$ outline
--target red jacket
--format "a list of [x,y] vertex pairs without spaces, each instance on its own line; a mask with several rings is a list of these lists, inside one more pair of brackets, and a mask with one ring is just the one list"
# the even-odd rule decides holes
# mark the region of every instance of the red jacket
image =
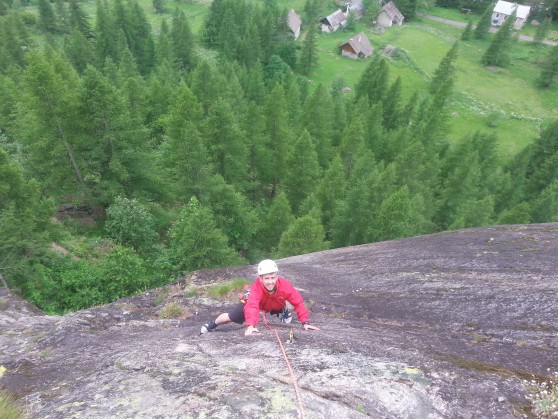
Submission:
[[244,312],[247,326],[256,326],[259,321],[260,310],[268,312],[274,310],[281,310],[287,301],[293,305],[298,318],[301,323],[307,322],[309,318],[309,314],[304,304],[303,298],[300,294],[291,284],[286,278],[279,277],[276,283],[275,292],[271,294],[264,286],[260,276],[254,282],[250,289],[248,300],[244,308]]

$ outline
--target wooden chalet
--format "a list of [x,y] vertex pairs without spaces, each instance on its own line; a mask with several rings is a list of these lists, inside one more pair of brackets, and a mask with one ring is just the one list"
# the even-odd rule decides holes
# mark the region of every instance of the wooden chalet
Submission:
[[354,35],[348,40],[339,46],[342,55],[352,59],[366,58],[372,55],[373,51],[373,48],[367,36],[362,32]]
[[383,6],[380,10],[377,20],[377,25],[384,28],[390,27],[394,25],[400,26],[403,22],[404,18],[403,14],[398,9],[393,1],[390,1]]

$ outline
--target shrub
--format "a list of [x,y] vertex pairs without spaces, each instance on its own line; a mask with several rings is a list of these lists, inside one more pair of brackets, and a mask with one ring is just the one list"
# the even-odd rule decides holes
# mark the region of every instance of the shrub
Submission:
[[175,318],[179,317],[184,313],[184,309],[174,302],[167,304],[162,308],[161,309],[158,314],[159,318],[166,319],[171,318]]
[[97,266],[84,260],[77,260],[67,256],[56,256],[44,261],[42,265],[37,266],[38,275],[36,279],[27,286],[26,293],[34,304],[49,314],[60,314],[65,312],[78,310],[106,302],[100,288],[101,272]]
[[134,199],[130,199],[117,197],[114,202],[107,210],[107,219],[105,227],[110,236],[120,244],[131,247],[140,252],[151,248],[158,237],[155,227],[155,223],[153,217],[140,202]]
[[150,285],[145,265],[143,260],[133,249],[122,246],[116,246],[109,254],[103,265],[103,282],[107,300],[110,301],[147,289]]

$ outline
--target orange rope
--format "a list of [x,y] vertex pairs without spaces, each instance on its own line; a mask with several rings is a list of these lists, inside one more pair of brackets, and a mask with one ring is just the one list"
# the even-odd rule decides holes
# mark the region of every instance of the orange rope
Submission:
[[267,320],[265,313],[263,313],[263,319],[265,324],[269,329],[275,333],[278,342],[284,357],[290,375],[292,380],[295,391],[299,412],[301,418],[304,419],[305,417],[300,392],[297,381],[295,375],[288,358],[284,347],[280,338],[279,334],[277,330],[271,327]]

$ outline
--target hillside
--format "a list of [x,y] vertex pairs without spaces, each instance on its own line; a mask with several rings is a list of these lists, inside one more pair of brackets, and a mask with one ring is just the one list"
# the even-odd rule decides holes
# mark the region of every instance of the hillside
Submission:
[[[306,418],[505,418],[533,416],[523,379],[544,379],[556,366],[558,343],[556,324],[558,287],[556,261],[558,250],[558,223],[477,228],[326,251],[278,260],[280,271],[299,287],[311,311],[311,321],[322,329],[318,332],[304,332],[294,319],[294,344],[284,344],[301,391],[302,409]],[[198,336],[199,326],[223,310],[228,303],[206,296],[205,289],[238,277],[254,278],[254,266],[199,271],[173,284],[110,304],[62,316],[46,316],[4,291],[0,299],[0,364],[8,369],[1,383],[20,398],[31,418],[199,418],[203,417],[288,418],[299,416],[294,389],[273,333],[262,325],[260,335],[245,337],[240,326],[225,326],[208,335]],[[188,313],[177,319],[160,319],[159,310],[174,301]],[[273,318],[270,322],[285,342],[290,329]]]

